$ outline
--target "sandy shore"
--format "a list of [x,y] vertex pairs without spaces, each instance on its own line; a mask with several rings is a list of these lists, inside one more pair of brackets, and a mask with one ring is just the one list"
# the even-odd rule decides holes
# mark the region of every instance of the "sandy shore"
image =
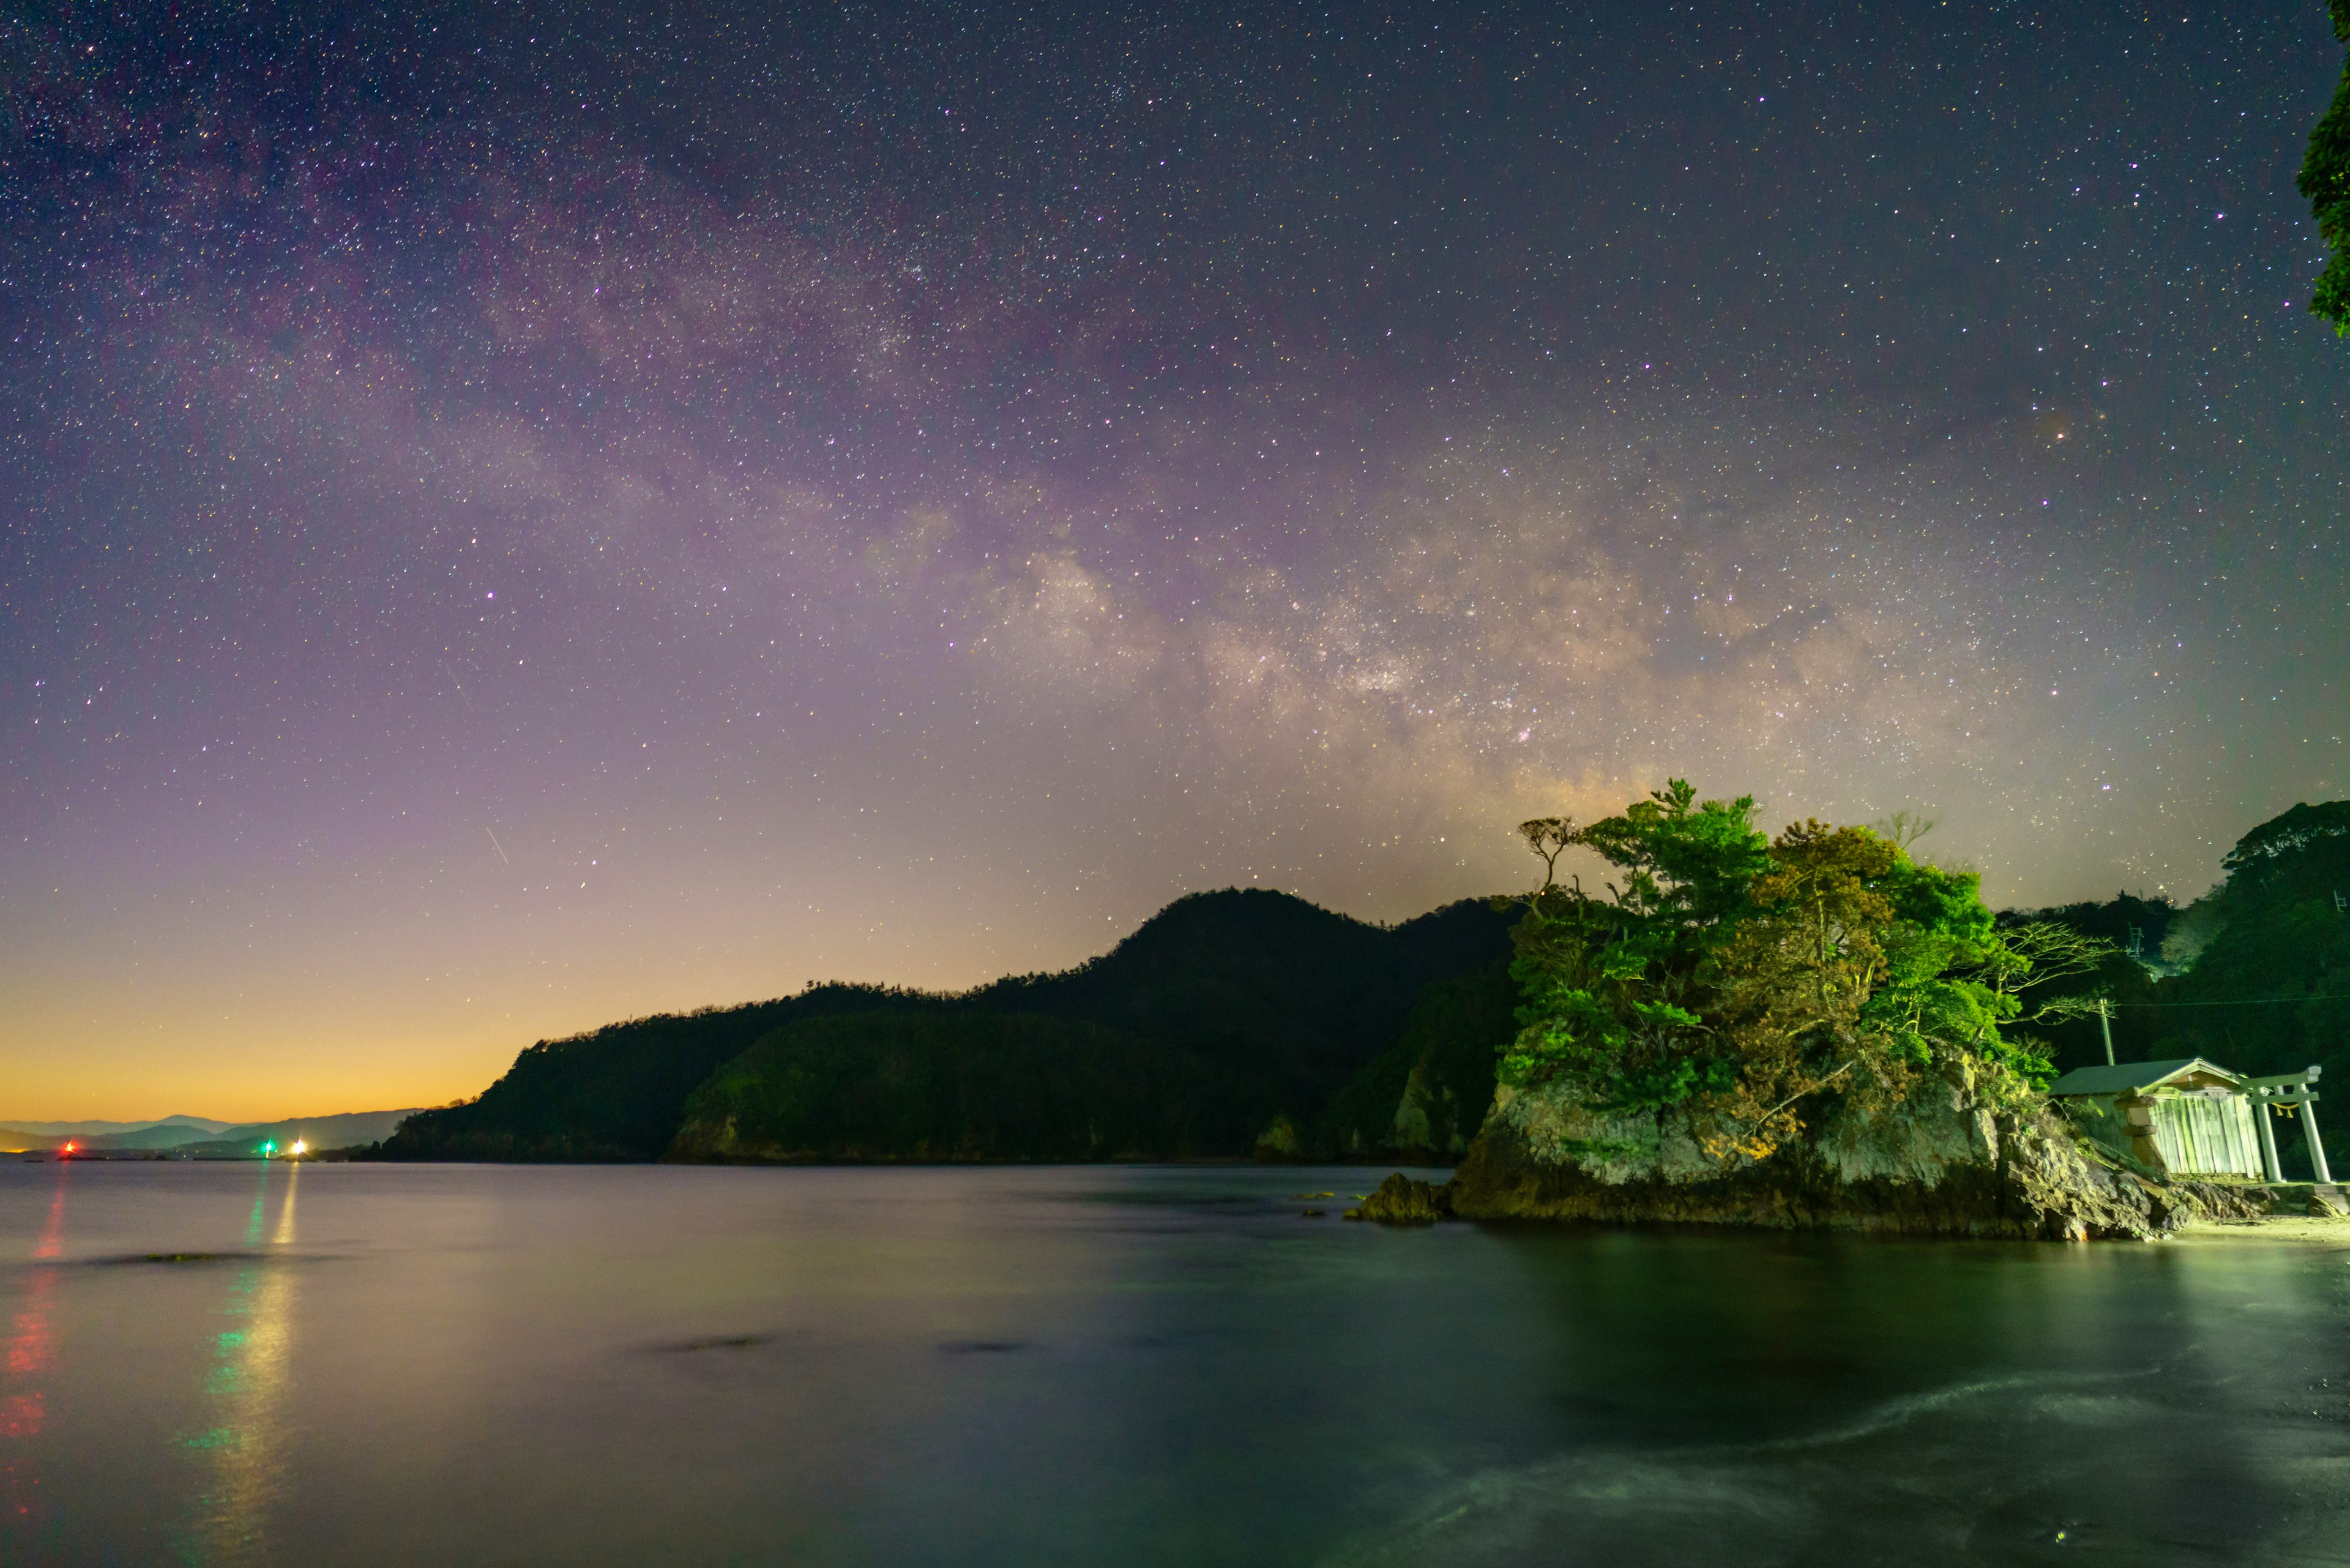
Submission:
[[2313,1217],[2302,1215],[2273,1215],[2257,1220],[2189,1223],[2173,1233],[2177,1240],[2199,1243],[2282,1241],[2323,1243],[2350,1249],[2350,1219]]

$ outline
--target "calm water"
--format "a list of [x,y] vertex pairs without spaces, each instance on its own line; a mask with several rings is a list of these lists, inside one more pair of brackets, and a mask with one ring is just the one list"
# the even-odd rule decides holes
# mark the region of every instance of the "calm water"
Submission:
[[[1088,1168],[859,1171],[12,1163],[0,1167],[0,1561],[9,1563],[871,1564],[2012,1563],[2084,1554],[2122,1563],[2350,1561],[2350,1250],[2229,1240],[2095,1248],[1454,1227],[1392,1233],[1335,1218],[1365,1171]],[[1326,1189],[1330,1219],[1303,1220],[1290,1193]]]

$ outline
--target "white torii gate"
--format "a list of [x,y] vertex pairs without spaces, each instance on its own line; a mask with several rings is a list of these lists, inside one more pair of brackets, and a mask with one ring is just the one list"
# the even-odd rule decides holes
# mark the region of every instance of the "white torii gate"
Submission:
[[[2259,1111],[2260,1106],[2296,1106],[2316,1181],[2330,1186],[2333,1181],[2314,1116],[2314,1105],[2318,1096],[2314,1086],[2321,1074],[2322,1068],[2314,1064],[2297,1073],[2246,1079],[2241,1091]],[[2270,1116],[2256,1114],[2268,1179],[2282,1182],[2282,1179]]]

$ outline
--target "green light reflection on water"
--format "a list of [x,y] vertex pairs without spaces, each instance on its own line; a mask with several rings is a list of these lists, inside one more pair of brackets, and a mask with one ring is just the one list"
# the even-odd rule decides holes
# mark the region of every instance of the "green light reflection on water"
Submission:
[[[288,1385],[296,1272],[287,1261],[265,1253],[244,1263],[229,1284],[220,1314],[246,1320],[243,1326],[220,1331],[213,1338],[213,1362],[203,1379],[203,1391],[218,1407],[218,1424],[179,1439],[182,1448],[210,1457],[209,1474],[194,1495],[174,1548],[178,1561],[193,1566],[251,1560],[265,1555],[268,1506],[281,1489],[286,1462],[286,1438],[282,1405]],[[295,1240],[299,1165],[288,1163],[274,1234],[266,1225],[271,1162],[265,1162],[245,1236],[247,1246],[290,1247]]]

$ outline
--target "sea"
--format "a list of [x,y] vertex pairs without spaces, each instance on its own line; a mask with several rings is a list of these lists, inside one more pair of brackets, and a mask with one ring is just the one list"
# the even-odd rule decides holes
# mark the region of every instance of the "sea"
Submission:
[[800,1168],[13,1161],[0,1166],[0,1563],[406,1565],[887,1564],[1148,1565],[2350,1563],[2350,1247],[2224,1232],[2157,1243],[2026,1244],[1690,1230],[1448,1225],[1393,1231],[1341,1218],[1381,1170],[1197,1166]]

